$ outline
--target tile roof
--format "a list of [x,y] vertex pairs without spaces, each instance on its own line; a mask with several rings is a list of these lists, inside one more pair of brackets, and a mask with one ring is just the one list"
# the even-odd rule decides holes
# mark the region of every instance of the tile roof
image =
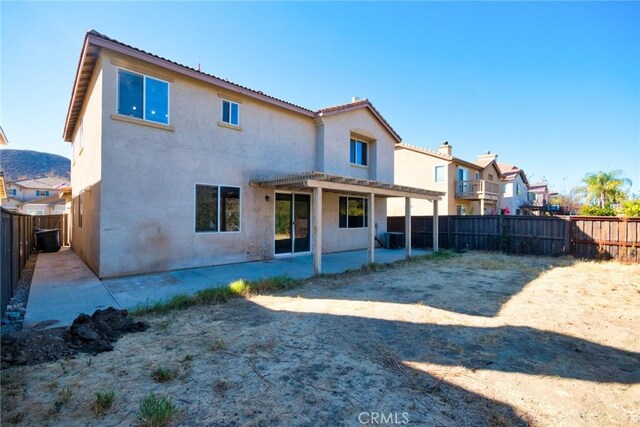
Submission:
[[296,112],[312,118],[337,113],[349,111],[359,108],[368,108],[399,143],[401,138],[373,105],[366,98],[361,101],[321,109],[315,111],[287,101],[247,87],[154,54],[119,41],[102,34],[94,30],[90,30],[86,34],[77,69],[73,90],[68,109],[63,135],[64,141],[71,142],[87,89],[89,80],[98,57],[100,48],[107,48],[154,64],[205,81],[223,88],[273,104]]
[[368,108],[372,113],[383,125],[400,144],[402,140],[399,135],[366,97],[364,99],[348,103],[320,109],[316,111],[316,115],[320,117],[343,112],[351,111],[362,108]]
[[62,186],[69,185],[68,181],[59,178],[49,177],[44,177],[40,178],[17,181],[9,184],[15,184],[25,188],[34,189],[56,189]]
[[58,194],[54,194],[49,196],[40,198],[32,199],[19,202],[24,205],[28,204],[47,205],[64,204],[65,202],[63,199],[59,198]]
[[404,143],[396,145],[396,148],[402,148],[407,149],[418,152],[438,158],[462,164],[470,167],[482,169],[485,167],[477,164],[473,162],[470,162],[454,156],[450,156],[443,153],[420,147],[413,145]]

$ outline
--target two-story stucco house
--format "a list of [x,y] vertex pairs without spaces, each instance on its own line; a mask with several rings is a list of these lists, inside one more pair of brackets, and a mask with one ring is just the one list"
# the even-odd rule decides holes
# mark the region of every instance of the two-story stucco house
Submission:
[[42,215],[59,214],[64,213],[64,201],[58,197],[60,188],[68,184],[66,180],[60,178],[50,177],[43,177],[43,178],[23,180],[12,182],[8,182],[6,188],[7,198],[2,201],[2,207],[10,211],[33,215]]
[[[439,213],[443,215],[476,215],[495,214],[500,207],[500,172],[497,168],[495,156],[479,156],[477,161],[471,162],[453,156],[452,151],[453,147],[446,141],[436,151],[405,144],[397,144],[394,151],[395,161],[395,182],[399,184],[432,189],[446,193],[441,203]],[[415,199],[412,203],[412,211],[414,215],[433,215],[432,204]],[[389,216],[404,215],[404,210],[401,201],[390,199],[388,202]]]
[[502,192],[502,197],[501,208],[507,213],[513,215],[524,215],[526,210],[522,208],[527,206],[529,202],[528,189],[529,191],[529,184],[525,172],[516,166],[510,164],[498,163],[498,166],[501,172]]
[[394,147],[401,142],[400,137],[368,100],[355,100],[344,105],[313,111],[134,48],[90,30],[85,37],[64,130],[64,139],[73,144],[72,181],[72,247],[100,277],[105,277],[258,260],[312,252],[316,273],[321,269],[321,253],[368,248],[368,260],[373,261],[375,238],[386,231],[386,197],[419,198],[436,204],[442,195],[436,191],[394,185]]

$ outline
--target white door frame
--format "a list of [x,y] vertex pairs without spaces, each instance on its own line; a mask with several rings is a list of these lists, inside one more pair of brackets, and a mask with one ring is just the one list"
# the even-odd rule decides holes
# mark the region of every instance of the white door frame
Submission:
[[[312,231],[313,201],[312,193],[304,191],[289,191],[275,190],[274,195],[273,214],[274,222],[273,249],[274,257],[281,257],[302,256],[311,254],[314,241],[314,236]],[[292,203],[295,203],[295,194],[302,194],[310,196],[309,209],[309,239],[310,243],[309,247],[309,251],[301,252],[295,252],[295,233],[294,222],[292,222],[291,236],[292,242],[292,248],[291,252],[281,253],[276,253],[275,248],[275,231],[276,212],[275,214],[276,206],[276,194],[293,194]],[[295,221],[295,207],[293,204],[292,209],[292,221]]]

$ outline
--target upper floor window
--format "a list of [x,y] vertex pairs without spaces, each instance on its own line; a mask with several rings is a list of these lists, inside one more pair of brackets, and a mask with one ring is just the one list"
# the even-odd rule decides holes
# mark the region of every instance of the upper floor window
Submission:
[[441,166],[435,166],[434,173],[434,182],[437,183],[441,183],[445,182],[445,166],[439,165]]
[[230,125],[239,126],[239,104],[235,102],[222,99],[222,112],[221,121]]
[[366,228],[368,225],[367,213],[368,213],[367,198],[351,197],[339,197],[339,228]]
[[489,174],[488,177],[489,180],[492,181],[494,180],[494,178],[492,174]]
[[518,183],[515,184],[516,191],[516,195],[520,195],[520,184]]
[[480,178],[480,174],[479,172],[475,172],[475,180],[479,180]]
[[50,192],[47,190],[36,190],[36,197],[45,197],[50,195]]
[[164,81],[140,74],[135,73],[121,69],[118,69],[118,95],[117,110],[118,114],[154,122],[165,124],[169,124],[169,84]]
[[15,189],[8,189],[8,194],[12,196],[16,196],[17,194],[17,190]]
[[238,187],[232,187],[212,185],[196,185],[195,216],[195,232],[236,232],[240,231],[240,195],[241,189]]
[[354,139],[352,138],[350,141],[350,163],[359,165],[366,166],[368,165],[368,144],[360,140]]

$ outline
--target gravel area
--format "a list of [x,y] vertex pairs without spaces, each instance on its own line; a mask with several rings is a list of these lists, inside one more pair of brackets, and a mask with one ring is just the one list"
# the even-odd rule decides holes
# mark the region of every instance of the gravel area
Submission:
[[4,315],[1,321],[0,334],[4,334],[10,332],[20,331],[22,327],[27,305],[31,283],[37,259],[37,253],[33,253],[27,261],[23,270],[22,276],[18,281],[16,290],[8,305]]

